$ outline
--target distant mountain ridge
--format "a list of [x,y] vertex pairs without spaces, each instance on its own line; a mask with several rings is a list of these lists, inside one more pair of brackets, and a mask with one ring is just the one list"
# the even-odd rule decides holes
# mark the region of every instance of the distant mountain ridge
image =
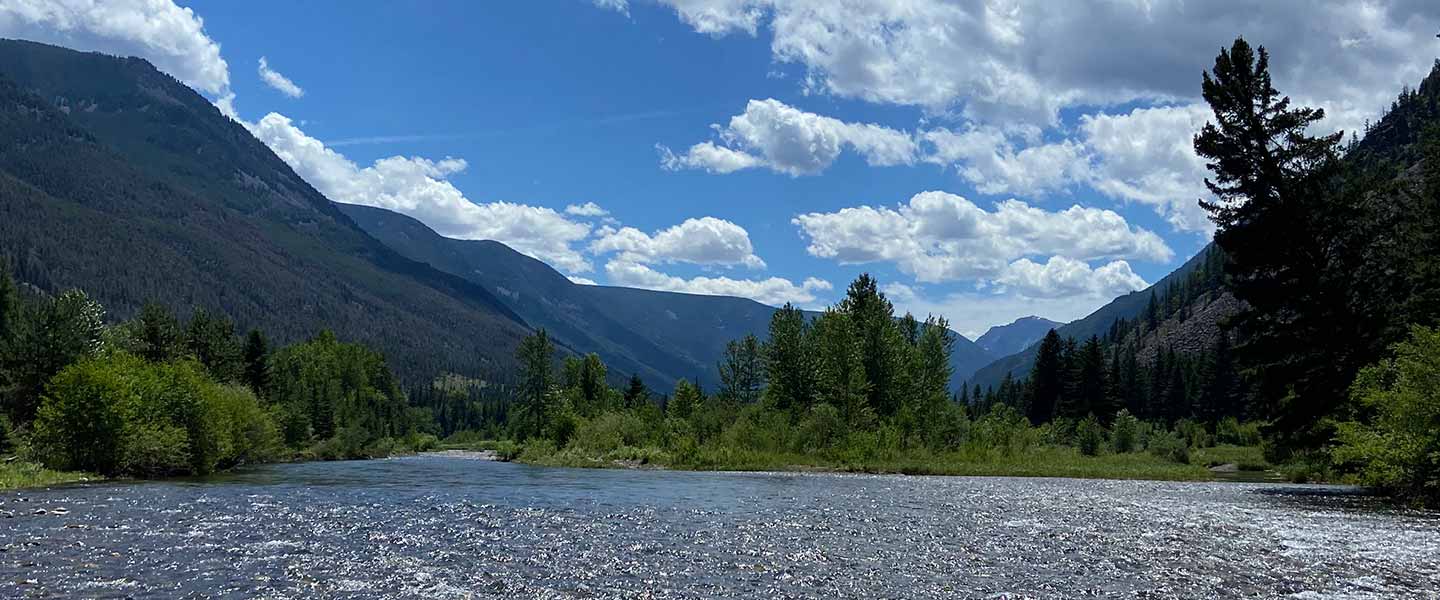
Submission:
[[996,357],[1004,357],[1021,351],[1040,340],[1049,331],[1063,326],[1064,324],[1036,316],[1021,317],[1010,324],[993,326],[974,342]]
[[[1121,319],[1132,319],[1142,314],[1153,296],[1188,277],[1205,263],[1207,254],[1213,245],[1213,241],[1175,270],[1147,288],[1118,297],[1085,317],[1055,329],[1062,338],[1087,339],[1092,336],[1103,336],[1115,322]],[[1033,343],[1022,351],[1003,357],[976,371],[969,381],[969,385],[978,385],[982,387],[998,386],[1009,373],[1019,380],[1028,377],[1030,368],[1034,361],[1038,344]]]
[[[499,242],[451,239],[440,235],[419,221],[391,211],[359,205],[336,204],[363,229],[406,256],[483,285],[535,327],[542,327],[573,350],[598,353],[612,371],[627,376],[634,373],[667,391],[679,378],[697,380],[709,389],[719,384],[716,363],[721,359],[726,343],[751,333],[765,340],[774,308],[745,298],[699,295],[628,288],[576,284],[541,261],[521,254]],[[995,357],[958,333],[951,363],[956,386]]]
[[479,285],[404,257],[362,231],[245,128],[223,115],[206,99],[144,60],[81,52],[26,41],[0,40],[0,253],[13,259],[18,279],[48,292],[80,287],[105,305],[113,317],[126,318],[147,301],[163,302],[184,315],[197,305],[225,311],[243,328],[260,327],[284,344],[330,328],[341,338],[365,342],[383,351],[400,374],[415,377],[447,370],[501,376],[513,371],[513,349],[529,330],[521,317]]

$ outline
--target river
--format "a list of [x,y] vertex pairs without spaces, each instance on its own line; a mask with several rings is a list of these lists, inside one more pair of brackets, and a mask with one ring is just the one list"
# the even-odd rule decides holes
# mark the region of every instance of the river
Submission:
[[1342,489],[1268,484],[1124,482],[1082,480],[557,469],[430,455],[385,460],[264,466],[202,480],[99,484],[8,492],[0,497],[0,598],[54,597],[617,598],[1127,597],[1146,598],[1434,598],[1440,595],[1440,514],[1400,509]]

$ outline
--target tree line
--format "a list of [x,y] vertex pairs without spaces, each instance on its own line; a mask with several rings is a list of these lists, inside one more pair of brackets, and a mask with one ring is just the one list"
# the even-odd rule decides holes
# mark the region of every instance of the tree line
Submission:
[[280,349],[271,349],[264,333],[253,329],[241,337],[229,317],[198,307],[184,323],[160,304],[150,302],[131,320],[107,324],[103,307],[80,290],[50,296],[17,285],[4,261],[0,263],[0,446],[55,469],[91,471],[110,476],[150,476],[207,473],[237,465],[298,457],[343,458],[386,454],[394,449],[424,443],[419,433],[428,414],[412,409],[382,357],[364,346],[339,342],[329,331]]

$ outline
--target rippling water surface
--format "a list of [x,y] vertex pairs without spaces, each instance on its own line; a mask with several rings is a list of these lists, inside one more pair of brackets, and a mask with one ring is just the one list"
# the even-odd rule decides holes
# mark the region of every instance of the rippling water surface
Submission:
[[1440,516],[1390,508],[1373,499],[1331,490],[1260,484],[1186,484],[1069,480],[547,469],[437,455],[390,460],[269,466],[200,482],[102,484],[0,495],[0,597],[391,597],[395,598],[670,597],[1168,597],[1433,598],[1440,594]]

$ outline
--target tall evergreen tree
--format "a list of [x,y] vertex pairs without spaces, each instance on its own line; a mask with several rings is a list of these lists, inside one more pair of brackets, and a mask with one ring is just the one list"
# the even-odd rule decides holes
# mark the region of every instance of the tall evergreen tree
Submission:
[[1214,121],[1205,125],[1194,140],[1194,147],[1214,176],[1205,182],[1218,201],[1200,201],[1218,227],[1216,241],[1230,259],[1227,278],[1234,293],[1247,306],[1235,320],[1243,343],[1238,349],[1264,397],[1270,399],[1275,433],[1285,439],[1284,445],[1311,444],[1330,435],[1316,426],[1343,401],[1352,376],[1368,357],[1357,357],[1349,330],[1358,319],[1346,307],[1347,286],[1332,281],[1349,269],[1336,263],[1336,250],[1344,248],[1338,232],[1358,222],[1348,205],[1328,201],[1338,166],[1336,149],[1341,133],[1319,137],[1307,135],[1311,125],[1324,118],[1323,109],[1296,108],[1272,86],[1266,49],[1255,52],[1244,39],[1237,39],[1229,50],[1221,50],[1211,71],[1203,75],[1202,94],[1213,110]]
[[632,374],[623,396],[625,404],[627,408],[634,408],[642,406],[649,403],[650,399],[650,393],[648,388],[638,374]]
[[523,439],[539,434],[543,427],[543,419],[552,390],[555,386],[554,365],[554,346],[545,329],[541,328],[531,335],[523,338],[517,349],[517,360],[519,364],[519,379],[517,393],[517,436]]
[[169,362],[179,358],[185,353],[185,340],[178,321],[172,312],[163,305],[153,302],[148,302],[142,308],[135,321],[138,349],[137,353],[143,358],[151,362]]
[[243,351],[244,370],[243,375],[244,383],[260,398],[266,398],[268,394],[269,382],[269,350],[268,343],[263,333],[257,329],[252,329],[247,335]]
[[203,308],[196,308],[186,328],[185,341],[188,352],[200,362],[212,379],[222,382],[238,381],[241,377],[243,368],[241,350],[236,341],[233,322],[225,316],[214,314]]
[[863,427],[870,424],[875,414],[873,408],[869,405],[868,384],[865,378],[860,341],[850,315],[830,309],[815,320],[810,333],[808,346],[814,354],[816,362],[816,392],[817,400],[834,406],[840,413],[842,420],[850,427]]
[[1055,416],[1054,412],[1064,390],[1063,342],[1056,331],[1052,329],[1045,336],[1040,343],[1030,377],[1031,382],[1029,403],[1027,414],[1032,424],[1038,425],[1050,421]]

